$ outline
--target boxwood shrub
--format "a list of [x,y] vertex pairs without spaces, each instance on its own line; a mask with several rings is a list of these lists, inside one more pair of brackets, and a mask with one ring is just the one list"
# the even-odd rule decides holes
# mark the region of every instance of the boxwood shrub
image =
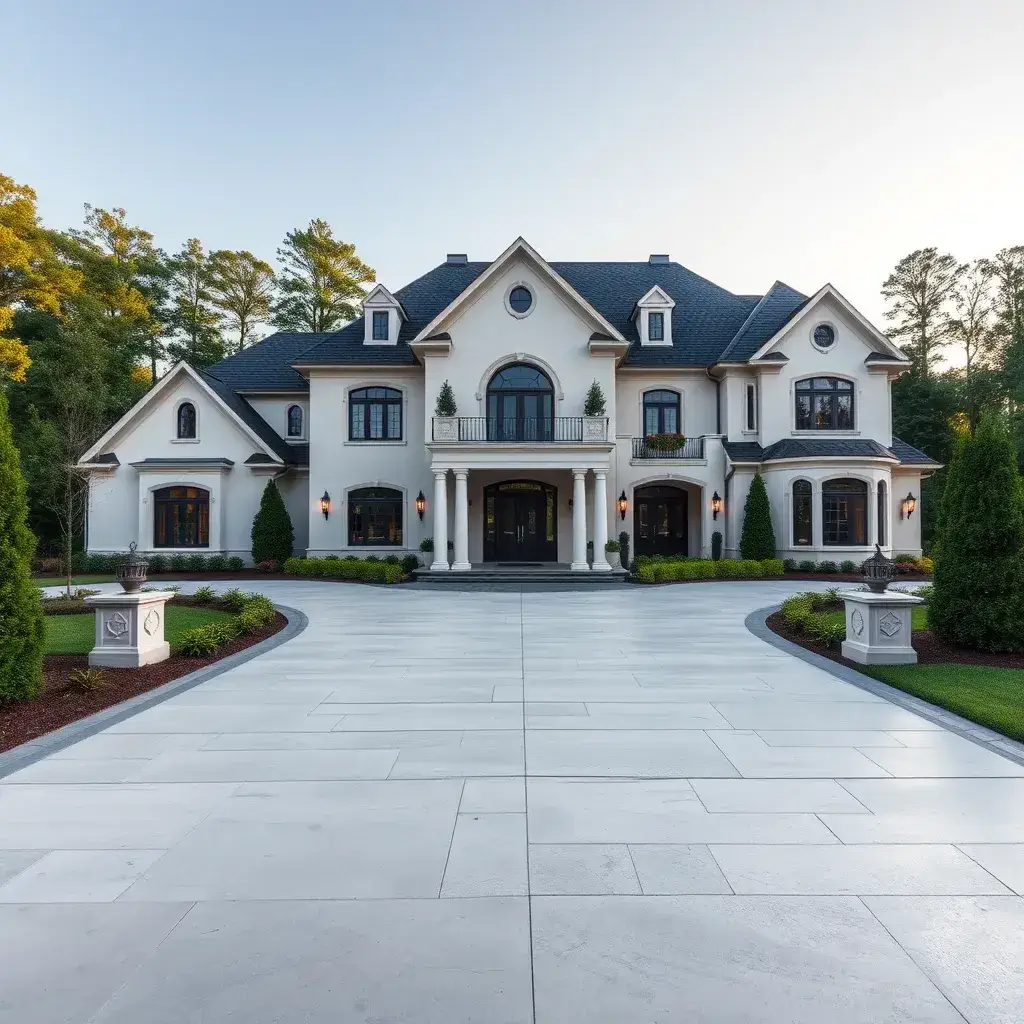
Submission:
[[284,573],[304,577],[338,578],[390,584],[400,582],[404,575],[402,565],[381,561],[378,557],[372,556],[364,560],[329,558],[291,558],[284,563]]
[[782,559],[770,559],[761,561],[728,559],[723,560],[686,558],[668,559],[657,556],[639,556],[636,560],[633,576],[636,581],[642,583],[655,583],[715,579],[776,577],[783,575],[784,568]]

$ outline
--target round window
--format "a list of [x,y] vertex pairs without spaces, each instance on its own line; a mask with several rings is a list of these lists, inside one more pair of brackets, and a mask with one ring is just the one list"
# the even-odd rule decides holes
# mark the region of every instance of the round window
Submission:
[[819,324],[815,329],[813,333],[813,339],[814,343],[818,348],[827,349],[831,347],[835,341],[835,331],[829,324]]
[[525,314],[531,308],[533,300],[532,295],[528,288],[521,286],[515,286],[509,294],[508,305],[516,314]]

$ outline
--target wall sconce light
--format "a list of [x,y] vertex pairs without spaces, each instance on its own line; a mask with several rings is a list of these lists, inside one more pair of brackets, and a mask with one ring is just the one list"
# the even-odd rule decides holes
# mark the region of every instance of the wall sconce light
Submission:
[[331,499],[329,494],[326,490],[320,500],[320,506],[325,522],[329,516]]
[[568,506],[571,510],[572,509],[574,505],[574,500],[572,496],[568,500]]
[[415,500],[415,507],[420,520],[422,521],[423,519],[426,506],[426,500],[422,490],[420,490]]
[[626,515],[628,503],[625,491],[623,490],[620,494],[617,504],[621,519],[624,520]]
[[712,495],[711,504],[713,515],[713,519],[717,521],[717,519],[722,507],[722,499],[717,490]]
[[916,499],[912,493],[908,493],[902,504],[903,504],[903,510],[907,519],[911,517],[916,508]]

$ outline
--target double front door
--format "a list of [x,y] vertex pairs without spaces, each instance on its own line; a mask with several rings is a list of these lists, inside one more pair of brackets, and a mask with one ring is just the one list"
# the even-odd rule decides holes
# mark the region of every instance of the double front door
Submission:
[[530,481],[514,481],[490,486],[485,489],[485,515],[484,560],[502,562],[553,562],[557,560],[556,490],[552,486]]
[[687,555],[687,492],[672,486],[649,486],[635,489],[634,498],[634,551],[636,555]]

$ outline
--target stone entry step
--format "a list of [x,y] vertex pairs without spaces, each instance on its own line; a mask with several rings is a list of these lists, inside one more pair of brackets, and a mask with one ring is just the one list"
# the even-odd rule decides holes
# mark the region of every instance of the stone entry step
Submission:
[[623,586],[626,576],[625,570],[618,569],[608,572],[572,572],[566,564],[532,564],[520,565],[486,563],[474,564],[469,572],[432,572],[428,567],[413,571],[412,578],[416,582],[453,586],[473,587],[477,585],[499,583],[528,584],[562,584],[575,587],[592,587]]

